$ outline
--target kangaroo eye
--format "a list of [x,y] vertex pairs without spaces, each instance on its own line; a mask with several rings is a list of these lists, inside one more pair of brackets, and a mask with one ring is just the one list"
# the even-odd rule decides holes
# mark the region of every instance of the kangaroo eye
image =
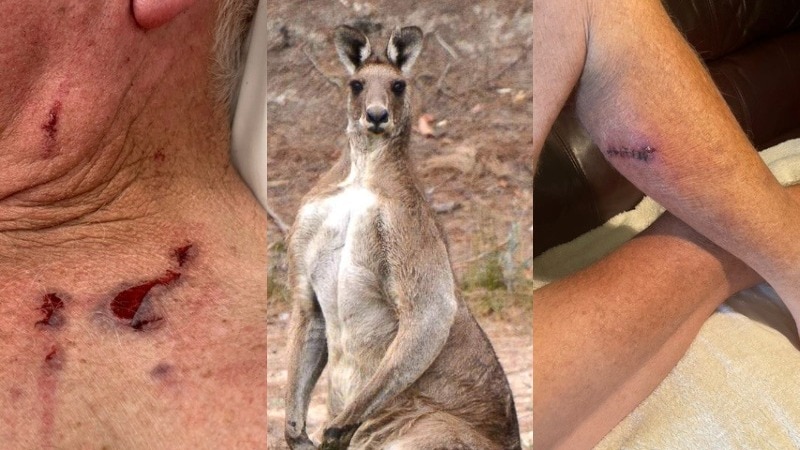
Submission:
[[404,93],[406,86],[406,82],[401,80],[398,80],[393,82],[391,88],[393,92],[397,95],[400,95]]
[[363,89],[363,85],[360,81],[356,80],[352,80],[349,84],[352,92],[354,95],[358,95]]

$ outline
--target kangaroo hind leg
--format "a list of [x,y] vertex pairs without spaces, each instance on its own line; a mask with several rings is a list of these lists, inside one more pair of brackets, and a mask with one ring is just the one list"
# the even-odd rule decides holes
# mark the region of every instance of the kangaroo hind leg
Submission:
[[418,419],[402,433],[379,446],[374,446],[367,444],[363,447],[357,445],[352,448],[394,450],[503,450],[499,444],[490,442],[487,438],[479,433],[462,420],[447,413],[438,412],[430,414]]

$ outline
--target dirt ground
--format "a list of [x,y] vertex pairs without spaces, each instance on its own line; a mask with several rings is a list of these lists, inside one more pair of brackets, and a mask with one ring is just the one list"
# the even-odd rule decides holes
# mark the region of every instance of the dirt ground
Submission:
[[[462,283],[471,306],[489,336],[511,381],[524,441],[531,441],[532,355],[530,312],[525,286],[530,277],[532,210],[531,2],[527,0],[464,2],[312,0],[268,2],[268,202],[273,218],[269,223],[271,295],[269,301],[269,448],[283,448],[283,390],[286,379],[285,338],[289,306],[280,290],[285,274],[283,233],[277,223],[291,224],[302,197],[345,148],[345,72],[337,58],[332,43],[332,29],[343,22],[368,31],[374,48],[384,49],[389,32],[396,26],[417,25],[425,32],[424,48],[413,70],[416,110],[423,118],[414,129],[411,152],[427,194],[447,232],[457,277],[463,281],[485,268],[489,256],[501,255],[504,287],[517,295],[506,295],[499,306],[492,291]],[[310,429],[324,422],[324,383],[316,390],[309,415]]]

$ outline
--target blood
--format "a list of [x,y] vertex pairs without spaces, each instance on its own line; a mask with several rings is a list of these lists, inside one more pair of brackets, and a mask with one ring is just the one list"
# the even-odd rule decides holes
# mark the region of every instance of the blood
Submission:
[[57,344],[51,344],[50,348],[44,359],[42,369],[38,379],[39,396],[42,407],[41,424],[41,430],[42,448],[52,448],[51,444],[55,426],[55,419],[57,406],[56,397],[60,372],[64,364],[62,353]]
[[153,158],[155,161],[162,162],[165,160],[165,154],[160,150],[161,149],[157,150],[153,156]]
[[54,140],[58,130],[57,126],[59,121],[59,116],[62,106],[60,101],[56,100],[50,110],[49,110],[47,123],[46,122],[41,125],[41,129],[45,132],[45,134],[49,139]]
[[173,251],[173,255],[176,259],[178,263],[179,267],[183,267],[190,257],[190,251],[193,247],[192,243],[181,247],[177,248]]
[[59,119],[59,115],[62,107],[61,101],[56,100],[49,112],[48,117],[48,121],[41,126],[41,127],[49,138],[54,139],[57,133],[58,129],[57,127]]
[[117,294],[112,301],[110,306],[112,311],[118,318],[131,321],[131,326],[141,328],[147,322],[151,322],[154,320],[133,322],[134,317],[151,289],[159,285],[166,286],[176,281],[181,275],[180,273],[168,270],[162,277],[127,289]]
[[53,343],[49,352],[45,357],[44,361],[48,369],[59,370],[63,367],[63,361],[58,347]]
[[135,318],[131,321],[130,326],[134,329],[138,331],[142,331],[142,330],[151,328],[151,326],[156,324],[164,319],[161,317],[152,317],[154,318],[143,319],[139,319]]
[[[154,325],[164,319],[152,314],[152,308],[146,308],[140,313],[146,298],[152,289],[157,286],[166,286],[171,284],[181,277],[181,273],[173,270],[167,270],[164,275],[159,278],[128,288],[116,295],[109,306],[117,318],[128,321],[128,325],[138,331],[149,329]],[[178,267],[182,267],[194,256],[193,245],[190,243],[173,249],[171,255],[177,263]]]
[[57,327],[62,324],[64,319],[60,312],[63,308],[63,301],[56,293],[47,293],[42,300],[42,304],[39,308],[43,315],[43,318],[34,324],[37,325],[52,327]]
[[47,116],[47,121],[42,124],[41,127],[45,135],[44,154],[46,158],[53,156],[56,143],[56,137],[58,130],[58,126],[62,104],[59,100],[56,100],[50,109]]

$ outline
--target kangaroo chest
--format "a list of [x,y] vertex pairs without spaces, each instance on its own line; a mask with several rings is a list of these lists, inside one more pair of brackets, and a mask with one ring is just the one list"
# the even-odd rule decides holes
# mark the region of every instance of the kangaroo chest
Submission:
[[[393,338],[397,327],[393,311],[383,294],[383,284],[379,276],[381,260],[379,236],[377,230],[378,209],[377,196],[366,188],[356,185],[351,185],[342,189],[335,194],[310,203],[301,210],[301,218],[309,228],[311,233],[303,254],[307,275],[325,319],[329,351],[329,362],[333,365],[340,363],[344,365],[362,363],[372,355],[379,360]],[[363,372],[358,366],[347,369]]]

